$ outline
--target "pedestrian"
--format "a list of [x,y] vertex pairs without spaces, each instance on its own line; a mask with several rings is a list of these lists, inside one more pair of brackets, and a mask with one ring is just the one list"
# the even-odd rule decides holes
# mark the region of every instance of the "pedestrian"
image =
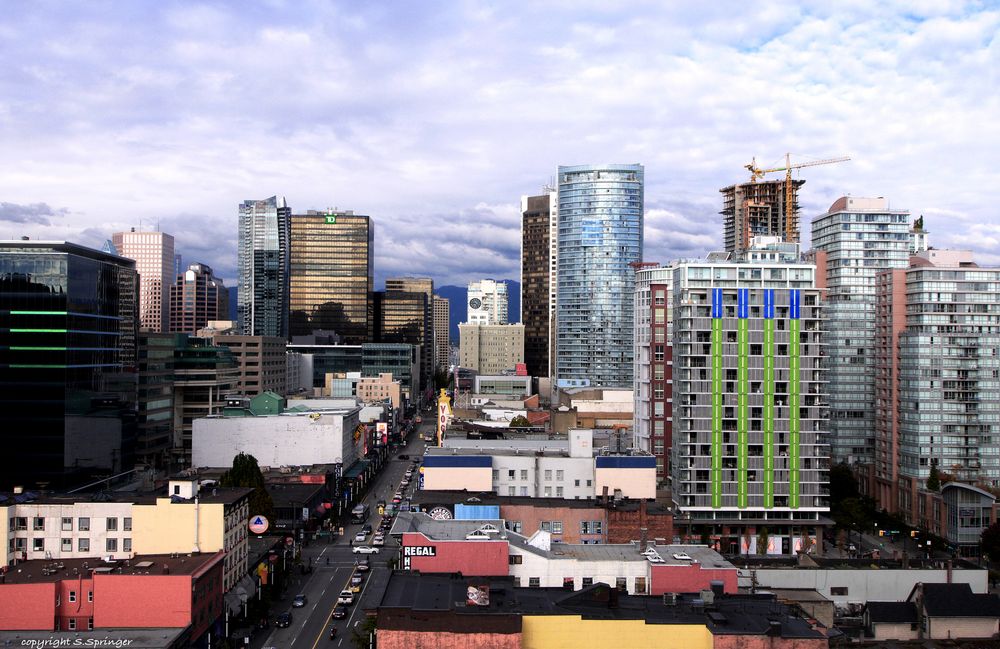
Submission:
[[354,548],[353,547],[353,543],[354,541],[352,537],[349,542],[350,542],[350,547]]

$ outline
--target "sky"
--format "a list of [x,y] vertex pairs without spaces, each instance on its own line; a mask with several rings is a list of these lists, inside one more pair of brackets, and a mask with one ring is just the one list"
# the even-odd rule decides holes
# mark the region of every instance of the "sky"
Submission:
[[933,1],[626,3],[581,0],[548,2],[189,2],[149,1],[76,3],[14,0],[0,16],[0,238],[63,239],[98,247],[117,230],[158,228],[174,235],[185,263],[204,262],[235,286],[237,207],[242,200],[284,195],[295,212],[333,207],[371,215],[376,222],[376,285],[395,275],[431,275],[437,284],[462,284],[481,277],[519,279],[520,196],[539,193],[562,165],[641,162],[645,167],[645,261],[698,258],[722,245],[720,187],[749,180],[746,163],[776,165],[788,151],[798,161],[850,155],[851,161],[800,170],[803,240],[809,242],[808,223],[841,195],[887,197],[892,207],[923,216],[934,247],[973,249],[982,264],[1000,264],[1000,4]]

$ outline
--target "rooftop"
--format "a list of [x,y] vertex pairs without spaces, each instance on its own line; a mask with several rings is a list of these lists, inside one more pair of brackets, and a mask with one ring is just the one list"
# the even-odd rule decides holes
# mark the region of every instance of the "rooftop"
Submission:
[[0,646],[37,646],[59,647],[66,646],[96,647],[105,646],[110,647],[119,646],[131,649],[172,649],[188,645],[180,642],[189,628],[126,629],[114,629],[112,638],[107,629],[88,631],[0,631]]
[[98,558],[47,560],[31,560],[19,562],[0,577],[0,583],[11,584],[38,583],[49,583],[67,579],[86,578],[93,574],[122,575],[195,575],[210,566],[213,562],[222,560],[224,553],[137,555],[131,559],[106,561]]
[[[420,505],[427,504],[463,504],[471,506],[523,506],[545,508],[563,508],[586,509],[604,508],[599,498],[587,499],[568,499],[551,497],[515,496],[503,496],[488,492],[474,492],[450,490],[416,490],[410,499],[412,503]],[[670,514],[670,508],[663,504],[647,503],[647,514],[654,516]],[[614,509],[628,511],[639,509],[640,503],[635,500],[622,500],[614,504]]]
[[[974,594],[968,583],[927,583],[915,585],[914,590],[922,587],[923,599],[923,607],[928,617],[1000,617],[1000,598],[995,594]],[[912,592],[909,600],[913,599]]]
[[[406,571],[392,573],[379,607],[379,627],[401,629],[418,627],[432,631],[428,625],[457,626],[458,632],[467,631],[471,625],[464,623],[457,625],[446,617],[427,617],[426,613],[450,613],[461,616],[477,616],[475,628],[504,626],[499,632],[515,633],[520,631],[520,617],[527,615],[579,615],[589,620],[644,620],[646,624],[704,624],[714,635],[767,635],[778,629],[782,638],[823,638],[823,634],[804,619],[793,615],[791,609],[768,596],[724,596],[716,598],[713,605],[705,607],[695,595],[681,595],[675,605],[668,605],[661,597],[622,595],[602,582],[575,592],[554,588],[514,588],[512,578],[485,578],[423,574]],[[488,591],[488,605],[467,605],[467,595],[470,584]],[[420,614],[419,621],[408,616],[403,611],[411,611]]]

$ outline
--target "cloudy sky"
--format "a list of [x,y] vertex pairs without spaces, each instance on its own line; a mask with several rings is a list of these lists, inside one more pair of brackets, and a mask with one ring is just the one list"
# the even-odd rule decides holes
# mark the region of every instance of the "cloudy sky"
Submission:
[[687,2],[306,2],[34,2],[5,2],[0,28],[0,238],[61,238],[98,246],[116,229],[156,227],[174,234],[186,262],[206,262],[234,285],[237,203],[282,194],[295,211],[335,207],[372,215],[376,221],[376,281],[395,274],[428,274],[439,284],[459,284],[481,276],[519,278],[519,196],[538,192],[561,164],[642,162],[646,170],[645,259],[658,261],[699,256],[721,244],[719,187],[746,179],[746,162],[778,163],[788,151],[798,160],[850,155],[850,162],[802,170],[804,223],[841,195],[882,196],[924,218],[935,246],[973,248],[982,262],[1000,264],[1000,13],[996,4],[934,1],[805,3]]

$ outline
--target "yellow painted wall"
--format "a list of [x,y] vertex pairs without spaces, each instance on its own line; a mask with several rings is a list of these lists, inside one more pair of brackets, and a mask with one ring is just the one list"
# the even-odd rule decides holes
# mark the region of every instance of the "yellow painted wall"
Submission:
[[579,616],[525,616],[522,620],[522,649],[579,649],[583,647],[607,647],[625,649],[712,649],[714,639],[705,625],[668,624],[647,624],[642,620],[584,620]]
[[[136,554],[190,553],[194,550],[195,531],[195,504],[191,502],[183,503],[171,503],[170,498],[158,498],[155,505],[134,505],[132,510],[133,526],[132,536],[133,550]],[[224,549],[224,504],[218,503],[208,504],[198,503],[199,548],[200,552],[216,552]]]

